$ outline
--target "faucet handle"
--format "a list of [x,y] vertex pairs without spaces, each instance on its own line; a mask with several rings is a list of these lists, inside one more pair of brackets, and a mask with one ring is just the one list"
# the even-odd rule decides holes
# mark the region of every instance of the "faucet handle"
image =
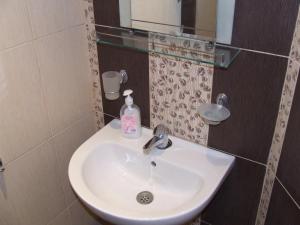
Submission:
[[153,135],[159,138],[162,138],[168,135],[168,129],[165,125],[161,124],[158,125],[154,128]]
[[161,124],[158,124],[154,129],[153,133],[154,137],[152,138],[144,145],[143,150],[145,154],[149,154],[150,151],[155,147],[159,149],[163,149],[163,150],[171,146],[172,145],[172,141],[168,139],[168,128],[165,126]]
[[156,137],[161,142],[159,146],[156,146],[161,149],[165,149],[168,145],[169,143],[168,132],[169,134],[168,129],[168,128],[162,124],[157,125],[154,129],[153,133],[154,137]]

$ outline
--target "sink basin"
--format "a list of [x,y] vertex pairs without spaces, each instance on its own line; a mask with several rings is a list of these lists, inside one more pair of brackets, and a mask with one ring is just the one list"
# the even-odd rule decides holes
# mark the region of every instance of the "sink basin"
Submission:
[[121,136],[118,120],[114,120],[98,132],[77,149],[72,157],[69,166],[69,179],[74,190],[79,197],[95,214],[108,221],[117,225],[179,225],[188,222],[203,210],[211,200],[228,174],[234,162],[234,157],[217,151],[170,136],[173,143],[171,147],[163,151],[158,149],[154,150],[148,155],[143,154],[143,146],[152,136],[152,130],[143,128],[142,135],[139,139],[126,139]]

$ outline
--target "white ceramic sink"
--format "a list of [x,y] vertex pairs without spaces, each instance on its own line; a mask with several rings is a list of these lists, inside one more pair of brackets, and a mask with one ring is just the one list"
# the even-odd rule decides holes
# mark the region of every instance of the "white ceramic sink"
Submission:
[[[152,136],[152,130],[143,128],[141,138],[132,140],[123,138],[117,126],[119,122],[115,120],[102,129],[88,140],[74,153],[69,166],[69,176],[72,187],[83,202],[95,213],[104,219],[117,225],[180,225],[192,219],[204,209],[211,200],[228,174],[234,162],[234,157],[211,149],[170,136],[173,145],[166,150],[154,150],[148,155],[143,154],[143,146]],[[140,204],[137,200],[137,194],[144,191],[153,193],[153,201],[149,204]]]

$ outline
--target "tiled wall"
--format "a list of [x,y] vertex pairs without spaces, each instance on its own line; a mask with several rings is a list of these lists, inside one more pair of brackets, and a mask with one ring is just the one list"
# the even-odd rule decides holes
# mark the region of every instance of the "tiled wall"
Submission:
[[[297,150],[299,145],[296,131],[299,126],[296,115],[300,110],[294,108],[287,131],[287,140],[283,146],[283,154],[279,166],[277,179],[268,172],[271,167],[278,163],[279,158],[275,157],[270,161],[274,148],[271,144],[278,139],[278,131],[283,139],[288,117],[280,117],[280,110],[286,113],[291,107],[290,99],[283,96],[293,93],[293,85],[285,85],[289,83],[295,84],[298,67],[297,61],[299,57],[299,40],[293,36],[300,1],[288,0],[278,0],[275,5],[273,0],[256,0],[250,1],[242,0],[236,2],[236,9],[232,45],[244,48],[235,61],[227,70],[213,68],[213,76],[207,77],[210,73],[196,75],[201,66],[193,65],[187,62],[176,65],[176,61],[159,56],[149,56],[149,66],[145,61],[145,54],[131,52],[121,49],[104,46],[98,48],[100,55],[100,71],[119,69],[118,64],[126,65],[131,72],[129,78],[140,82],[132,82],[129,87],[134,88],[136,93],[146,91],[147,75],[149,75],[150,96],[138,95],[138,105],[142,107],[143,115],[147,116],[150,109],[150,126],[162,122],[169,125],[175,135],[204,144],[222,150],[237,157],[236,163],[232,171],[216,196],[201,216],[208,224],[217,225],[246,225],[263,224],[266,217],[266,224],[295,225],[299,223],[299,207],[298,194],[299,185],[297,161],[298,157]],[[207,127],[195,124],[198,120],[190,109],[190,103],[194,100],[189,98],[197,95],[197,85],[190,84],[192,79],[197,80],[200,84],[201,94],[197,96],[199,101],[213,101],[219,93],[225,93],[229,96],[230,102],[231,117],[226,121],[215,127]],[[117,0],[110,1],[94,1],[97,23],[118,26]],[[107,103],[103,100],[104,112],[117,116],[123,100]],[[202,89],[205,84],[209,85],[207,93]],[[184,91],[196,90],[191,96]],[[286,210],[279,208],[280,203],[284,204]],[[184,125],[177,123],[177,116]],[[176,85],[180,86],[180,91],[176,92]],[[280,144],[274,149],[281,151]],[[202,130],[209,137],[202,136]],[[289,57],[293,38],[293,48]],[[103,10],[111,12],[108,16]],[[149,101],[150,108],[144,104]],[[202,75],[204,82],[199,82]],[[199,220],[192,224],[200,224]],[[137,64],[139,69],[133,69]],[[279,103],[284,98],[284,104]],[[294,102],[293,107],[298,107]],[[199,128],[201,132],[194,130]],[[113,59],[117,61],[112,63]]]
[[80,0],[0,0],[0,7],[0,151],[0,155],[5,163],[6,171],[0,175],[0,225],[76,225],[97,224],[82,207],[73,194],[67,178],[67,167],[70,158],[75,149],[95,131],[94,115],[92,111],[91,100],[91,85],[86,34],[83,9]]
[[[291,121],[289,121],[291,110],[297,106],[293,107],[294,97],[298,80],[298,76],[300,69],[299,59],[300,39],[300,10],[299,10],[294,32],[293,39],[291,45],[291,50],[289,56],[287,68],[283,85],[280,104],[275,128],[268,158],[266,171],[257,218],[256,225],[261,225],[265,224],[266,218],[274,217],[275,215],[268,212],[271,200],[278,197],[278,195],[274,195],[273,192],[274,183],[278,186],[277,179],[282,188],[286,190],[287,194],[291,197],[290,201],[294,201],[294,207],[300,209],[298,204],[289,192],[280,181],[277,176],[277,170],[279,174],[281,170],[278,171],[278,167],[281,157],[284,143],[287,143],[292,149],[295,148],[290,140],[286,138],[287,127]],[[300,214],[295,214],[290,223],[298,223],[300,218]],[[289,180],[293,178],[294,171],[290,171],[292,172],[286,176]],[[289,162],[285,160],[283,168],[290,168]],[[292,130],[292,137],[296,131],[297,130]],[[298,182],[294,183],[296,189],[297,183]],[[296,153],[293,157],[297,157]],[[287,223],[285,222],[281,224]]]
[[[300,67],[300,62],[299,58],[300,52],[300,11],[299,13],[291,50],[289,64],[284,85],[279,113],[278,115],[277,124],[269,157],[269,159],[262,198],[261,205],[263,210],[267,211],[267,214],[260,217],[266,221],[266,225],[276,224],[280,225],[291,224],[300,224],[300,179],[299,174],[300,170],[299,159],[300,161],[299,142],[299,117],[300,107],[299,103],[300,97],[300,84],[298,79]],[[264,223],[256,223],[259,225]],[[272,194],[268,193],[272,191]]]
[[[278,224],[283,225],[300,223],[300,212],[288,191],[275,178],[276,169],[280,154],[293,96],[294,86],[297,81],[299,68],[291,58],[294,53],[288,54],[292,45],[299,45],[297,34],[298,25],[294,36],[295,24],[299,25],[297,18],[298,3],[290,1],[285,1],[286,6],[282,9],[278,3],[270,5],[277,14],[268,21],[268,15],[263,14],[259,5],[267,2],[254,2],[255,6],[244,4],[237,2],[236,8],[235,28],[233,34],[235,45],[251,48],[250,50],[244,49],[228,70],[224,71],[216,69],[214,74],[213,91],[213,97],[222,92],[228,93],[232,115],[228,120],[219,126],[210,128],[208,145],[221,149],[237,156],[237,162],[229,176],[214,199],[204,212],[203,219],[214,225],[229,224],[233,225],[246,224]],[[273,31],[275,35],[271,37],[266,34],[254,37],[250,41],[244,42],[253,34],[245,32],[246,28],[255,32],[266,29],[270,35]],[[253,20],[264,17],[264,23],[249,23],[247,27],[247,16],[250,11],[257,16]],[[289,12],[289,17],[285,22],[287,26],[283,26],[279,16]],[[273,39],[277,39],[278,46],[274,45]],[[286,206],[279,208],[280,202]],[[276,29],[273,24],[279,25]],[[276,185],[273,190],[273,181]]]
[[277,180],[275,180],[274,187],[273,186],[271,201],[268,210],[267,217],[265,223],[265,225],[298,225],[300,220],[300,207],[296,205],[292,198],[289,194],[289,193],[281,183]]

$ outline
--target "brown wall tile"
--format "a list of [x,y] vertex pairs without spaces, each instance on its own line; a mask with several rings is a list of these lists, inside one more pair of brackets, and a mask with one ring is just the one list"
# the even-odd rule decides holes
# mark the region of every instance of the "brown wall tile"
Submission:
[[292,200],[278,182],[279,181],[275,181],[273,191],[269,208],[265,225],[296,225],[300,224],[300,210],[296,206]]
[[259,202],[262,184],[265,171],[265,167],[248,161],[243,159],[236,159],[235,164],[229,176],[223,184],[215,197],[205,210],[202,217],[204,220],[214,225],[254,225]]
[[286,55],[289,55],[289,52],[293,36],[298,10],[300,0],[250,0],[238,0],[236,3],[232,45],[239,47],[252,49]]
[[[105,99],[104,92],[102,93],[103,105],[104,112],[108,114],[113,115],[118,117],[122,106],[125,102],[124,97],[122,97],[122,94],[125,89],[131,89],[135,92],[133,93],[134,103],[140,107],[141,111],[141,119],[143,125],[149,127],[150,125],[150,119],[149,112],[150,114],[149,103],[149,71],[148,73],[149,63],[148,54],[126,49],[110,47],[111,46],[98,45],[99,56],[100,74],[106,71],[119,71],[122,69],[126,69],[128,76],[128,82],[121,85],[120,98],[116,100],[112,101]],[[105,119],[106,123],[110,121],[110,119],[106,117]]]
[[231,153],[264,163],[266,163],[272,139],[280,101],[282,87],[287,65],[287,59],[259,54],[242,52],[228,70],[215,69],[213,85],[213,102],[219,93],[225,93],[229,98],[229,106],[231,113],[231,117],[226,121],[217,126],[210,126],[208,145]]
[[120,26],[119,7],[119,0],[94,0],[95,21],[96,24],[99,24],[109,26]]
[[[103,92],[102,95],[104,113],[106,113],[118,117],[120,112],[121,107],[124,103],[124,99],[122,96],[123,91],[129,88],[135,91],[133,95],[135,104],[139,106],[141,110],[142,125],[150,127],[149,92],[149,63],[148,54],[132,50],[102,45],[98,45],[99,58],[100,76],[104,72],[112,70],[113,71],[119,71],[122,69],[126,69],[128,76],[128,81],[125,85],[121,85],[120,98],[114,101],[106,100]],[[119,9],[118,0],[95,0],[94,3],[95,17],[96,23],[112,26],[119,26]],[[106,123],[110,121],[112,117],[105,116],[105,121]],[[101,85],[103,91],[102,77],[101,79]]]

